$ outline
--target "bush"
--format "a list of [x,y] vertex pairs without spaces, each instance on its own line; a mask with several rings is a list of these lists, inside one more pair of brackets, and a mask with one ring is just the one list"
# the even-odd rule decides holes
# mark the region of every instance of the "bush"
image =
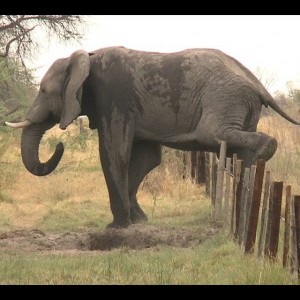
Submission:
[[25,71],[19,64],[15,63],[11,60],[0,58],[0,119],[2,124],[9,114],[9,120],[14,120],[22,117],[38,91],[32,81],[33,79],[30,71]]

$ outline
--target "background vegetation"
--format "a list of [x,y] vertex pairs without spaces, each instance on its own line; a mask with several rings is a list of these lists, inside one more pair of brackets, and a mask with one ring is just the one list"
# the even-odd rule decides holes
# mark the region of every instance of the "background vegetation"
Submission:
[[[148,226],[157,226],[157,231],[162,225],[171,228],[175,226],[198,230],[199,234],[211,232],[211,237],[199,244],[188,248],[166,246],[160,245],[139,250],[123,247],[111,251],[39,252],[17,252],[0,250],[0,283],[29,284],[297,284],[297,280],[291,276],[289,270],[282,268],[282,246],[280,245],[278,258],[274,263],[267,260],[258,260],[255,255],[246,255],[232,239],[226,229],[220,228],[217,232],[211,216],[210,200],[206,196],[203,186],[193,184],[189,179],[182,179],[182,162],[174,150],[164,149],[163,164],[146,177],[138,194],[139,200],[149,218]],[[43,138],[40,151],[43,159],[48,159],[58,140],[63,140],[66,146],[65,154],[58,168],[48,177],[35,177],[25,170],[20,159],[20,132],[1,127],[1,145],[0,172],[0,235],[13,230],[22,229],[37,229],[47,232],[57,233],[82,232],[98,228],[100,232],[111,220],[107,191],[98,156],[98,140],[96,132],[88,130],[84,122],[86,131],[80,134],[79,127],[74,124],[64,133],[55,127]],[[297,128],[276,115],[263,117],[259,125],[260,129],[275,136],[279,141],[279,148],[274,158],[267,163],[267,169],[271,171],[272,179],[282,181],[286,184],[292,184],[293,193],[300,193],[299,176],[299,134]]]
[[[152,248],[137,250],[126,247],[109,251],[61,252],[17,252],[0,249],[0,284],[298,284],[297,280],[291,276],[289,270],[282,268],[282,249],[280,249],[278,259],[274,262],[256,259],[255,255],[246,256],[225,229],[220,228],[216,231],[211,216],[210,200],[206,197],[203,186],[193,184],[188,178],[182,179],[183,162],[176,151],[164,148],[163,163],[146,177],[138,194],[139,201],[149,217],[148,225],[193,228],[201,232],[211,233],[211,237],[199,244],[188,248],[165,246],[159,245]],[[68,18],[71,28],[60,22],[62,16],[56,16],[59,22],[55,25],[55,18],[50,23],[35,16],[23,24],[25,16],[1,16],[0,17],[0,199],[0,235],[18,229],[36,229],[53,233],[84,232],[92,228],[102,230],[111,220],[107,189],[98,157],[98,140],[96,132],[87,129],[82,133],[74,123],[67,131],[62,132],[55,127],[44,136],[40,149],[42,159],[48,159],[59,139],[64,141],[67,149],[57,169],[48,177],[36,177],[28,173],[22,164],[20,154],[20,131],[3,126],[3,121],[21,118],[37,92],[31,74],[24,64],[23,57],[29,53],[32,47],[22,49],[22,42],[33,40],[31,34],[35,26],[51,24],[51,28],[63,38],[81,38],[68,33],[69,29],[77,31],[78,18]],[[292,184],[292,194],[300,193],[299,169],[300,165],[300,140],[299,129],[268,110],[263,110],[263,117],[259,124],[259,129],[277,138],[279,143],[278,150],[272,160],[267,163],[267,169],[271,171],[272,180],[284,181],[285,185]],[[288,95],[277,93],[276,99],[290,114],[297,118],[299,114],[299,91],[292,89]],[[273,78],[264,82],[270,84]]]
[[[211,236],[198,245],[187,248],[181,248],[159,245],[155,247],[138,250],[125,247],[109,251],[61,252],[24,252],[0,251],[0,283],[41,284],[293,284],[298,283],[291,276],[289,270],[282,268],[282,251],[280,247],[278,259],[273,263],[266,260],[258,260],[255,254],[245,256],[238,244],[231,239],[227,229],[221,228],[216,233],[211,214],[210,200],[205,196],[204,187],[194,184],[188,179],[182,180],[182,162],[173,150],[165,149],[162,165],[147,176],[138,194],[139,200],[149,217],[148,226],[166,226],[170,228],[176,226],[198,230],[200,235],[204,232],[211,232]],[[45,159],[49,156],[58,140],[63,140],[67,148],[59,166],[54,173],[46,177],[35,177],[25,170],[20,160],[19,135],[18,131],[1,131],[1,136],[5,137],[7,146],[1,158],[0,221],[0,235],[8,231],[19,229],[37,229],[47,232],[57,233],[80,232],[96,229],[102,230],[111,220],[107,191],[102,171],[99,164],[97,135],[92,131],[86,131],[85,135],[79,134],[79,129],[75,124],[67,131],[62,133],[58,128],[53,129],[43,140],[41,152]],[[298,161],[299,152],[294,153],[288,152],[288,148],[281,147],[275,158],[267,164],[272,173],[273,178],[287,182],[292,182],[293,190],[299,190],[297,169],[292,167],[284,178],[282,167],[288,156],[291,161]],[[277,121],[281,126],[274,131],[282,144],[283,133],[293,135],[293,128],[288,128],[288,123],[275,117],[263,117],[261,125],[266,130],[271,129]]]

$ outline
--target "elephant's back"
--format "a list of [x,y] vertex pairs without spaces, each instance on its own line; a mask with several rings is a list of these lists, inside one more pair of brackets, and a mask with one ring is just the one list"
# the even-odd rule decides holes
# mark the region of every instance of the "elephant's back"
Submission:
[[261,84],[251,71],[236,59],[221,51],[221,50],[209,48],[198,48],[194,49],[188,49],[181,52],[191,57],[196,63],[195,68],[201,68],[210,70],[212,73],[217,74],[223,75],[225,73],[231,73],[237,76],[239,76],[250,82],[257,84],[257,83]]
[[[116,46],[99,49],[92,52],[91,59],[97,61],[102,65],[101,69],[105,72],[109,70],[113,70],[124,71],[137,90],[143,90],[146,86],[148,91],[155,91],[156,94],[168,94],[174,92],[192,88],[196,86],[198,90],[214,85],[219,81],[223,87],[225,82],[230,84],[234,82],[236,89],[239,85],[248,87],[262,99],[270,99],[271,96],[254,74],[236,59],[217,49],[209,48],[192,48],[181,51],[168,53],[159,52],[141,51],[131,49],[120,46]],[[266,104],[269,100],[261,100]]]

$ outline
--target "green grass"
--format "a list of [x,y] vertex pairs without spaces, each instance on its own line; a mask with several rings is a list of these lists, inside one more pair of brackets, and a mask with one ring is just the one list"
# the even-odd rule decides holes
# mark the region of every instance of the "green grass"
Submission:
[[[103,228],[111,221],[108,213],[97,203],[93,201],[86,200],[83,202],[73,202],[68,200],[66,201],[62,201],[51,205],[51,206],[47,212],[40,221],[37,226],[42,230],[53,232],[58,232],[71,231],[75,229],[95,227],[93,228]],[[107,212],[109,208],[107,206],[106,210]]]
[[[242,285],[299,284],[291,275],[289,269],[283,269],[281,259],[282,245],[280,241],[279,258],[273,262],[263,259],[257,259],[256,254],[246,255],[229,234],[227,229],[223,228],[217,234],[213,234],[196,246],[178,248],[160,245],[155,247],[138,250],[125,247],[109,251],[78,251],[16,252],[0,249],[0,284],[163,284],[197,284],[213,285],[225,284]],[[55,138],[55,132],[50,134],[50,141],[47,147],[47,136],[41,148],[42,156],[49,157],[57,140],[65,139],[66,149],[64,156],[57,170],[48,177],[36,177],[28,173],[22,165],[19,150],[19,135],[11,137],[13,147],[8,147],[1,152],[1,160],[7,163],[1,165],[2,187],[0,198],[0,234],[9,230],[36,228],[45,232],[60,233],[72,231],[102,230],[112,219],[108,201],[108,195],[103,173],[99,164],[97,140],[94,135],[87,141],[80,139],[80,145],[71,151],[67,149],[77,140],[72,136],[78,133],[72,132],[62,137],[60,133]],[[138,194],[139,201],[149,217],[148,224],[152,226],[179,226],[196,229],[200,232],[208,232],[212,226],[210,199],[205,196],[203,187],[193,184],[176,173],[180,168],[180,160],[169,151],[167,157],[169,161],[151,173],[144,181]],[[280,152],[271,166],[275,174],[280,174],[275,165],[281,165]],[[84,145],[88,145],[88,151]]]
[[137,251],[126,248],[104,252],[95,252],[80,254],[19,254],[0,252],[0,283],[5,284],[156,284],[160,285],[167,284],[203,284],[207,285],[218,284],[245,284],[249,285],[282,284],[291,284],[295,283],[288,271],[283,269],[278,263],[272,263],[266,260],[258,260],[252,256],[245,256],[239,248],[237,244],[227,237],[225,233],[221,232],[212,240],[208,240],[199,246],[190,248],[157,247],[153,249],[141,250]]

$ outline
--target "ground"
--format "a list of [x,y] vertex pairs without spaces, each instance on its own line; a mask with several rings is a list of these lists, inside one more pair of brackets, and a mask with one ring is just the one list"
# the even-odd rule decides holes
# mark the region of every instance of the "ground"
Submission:
[[166,245],[176,247],[188,247],[201,243],[207,239],[212,237],[218,232],[218,228],[211,227],[202,232],[198,230],[179,227],[168,227],[140,224],[134,224],[125,229],[115,229],[91,230],[87,232],[68,232],[61,234],[44,232],[38,229],[24,229],[4,232],[0,234],[0,249],[9,251],[20,252],[28,251],[29,252],[73,252],[101,250],[110,250],[126,246],[133,249],[137,249],[150,248],[159,245]]

